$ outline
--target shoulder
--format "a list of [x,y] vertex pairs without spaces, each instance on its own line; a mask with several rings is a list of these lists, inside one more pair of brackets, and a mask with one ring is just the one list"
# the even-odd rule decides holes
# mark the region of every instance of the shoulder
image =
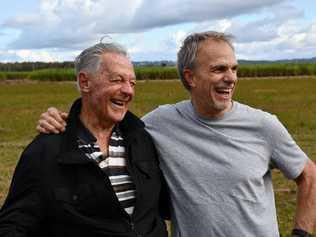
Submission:
[[287,131],[283,124],[279,120],[276,115],[258,108],[251,107],[251,106],[235,102],[235,106],[236,106],[233,118],[236,122],[236,123],[241,124],[248,128],[250,128],[258,134],[258,136],[262,137],[266,140],[273,144],[275,140],[281,135],[283,136]]
[[166,113],[174,110],[175,109],[175,105],[173,104],[163,104],[165,105],[161,105],[156,108],[144,116],[143,116],[142,120],[145,120],[154,116],[162,116],[166,114]]
[[60,143],[60,139],[61,135],[54,135],[38,134],[32,141],[23,151],[17,164],[14,175],[15,179],[21,180],[25,180],[30,179],[39,180],[42,178],[40,174],[45,174],[44,167],[48,166],[51,162],[55,162],[56,159],[52,158],[58,151],[57,147]]
[[156,149],[154,145],[154,143],[150,134],[143,128],[140,128],[136,130],[138,131],[134,133],[132,138],[128,138],[128,143],[127,143],[130,150],[132,151],[131,154],[132,155],[134,160],[156,160],[157,158]]
[[249,105],[234,101],[234,106],[236,106],[236,109],[238,112],[251,114],[259,116],[271,116],[271,114],[270,113],[263,110],[262,109],[253,107]]
[[50,146],[55,146],[53,147],[60,145],[60,144],[62,140],[63,133],[59,134],[44,134],[40,133],[42,134],[38,134],[27,147],[26,146],[25,152],[37,152],[41,149],[46,148]]
[[186,109],[189,105],[190,101],[189,100],[185,100],[174,104],[166,104],[158,106],[158,107],[144,116],[143,115],[142,119],[146,124],[147,126],[147,123],[151,123],[163,120],[164,121],[168,120],[169,119],[173,117],[171,116],[180,111]]
[[45,158],[47,154],[52,155],[59,152],[63,135],[61,134],[38,134],[32,141],[24,150],[22,153],[21,159],[26,159],[23,157],[27,157],[29,163],[32,160],[37,160],[39,156],[41,160]]
[[150,134],[148,132],[143,126],[143,128],[139,127],[141,128],[138,128],[134,134],[134,136],[133,136],[137,142],[138,143],[142,145],[140,146],[145,146],[152,143],[152,138]]
[[237,116],[240,116],[246,118],[244,119],[248,119],[260,122],[261,123],[269,123],[274,121],[277,120],[277,117],[269,112],[263,110],[259,108],[257,108],[244,104],[237,102],[234,101],[234,105],[236,108],[236,112]]
[[286,138],[290,137],[290,135],[287,130],[287,129],[278,118],[276,115],[266,111],[246,105],[242,104],[238,104],[239,109],[239,113],[241,110],[241,114],[243,114],[244,118],[251,122],[256,123],[256,126],[262,134],[260,134],[267,138],[270,143],[271,143],[273,147],[277,142]]

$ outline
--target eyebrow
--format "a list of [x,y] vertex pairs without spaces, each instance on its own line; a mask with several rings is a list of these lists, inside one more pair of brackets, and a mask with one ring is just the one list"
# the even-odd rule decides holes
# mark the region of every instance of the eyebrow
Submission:
[[109,73],[110,77],[110,80],[112,79],[111,77],[119,77],[125,80],[134,81],[136,81],[136,77],[134,75],[130,77],[129,75],[120,73],[112,72],[114,73]]
[[214,70],[223,69],[231,68],[235,69],[238,68],[239,65],[237,64],[230,65],[225,63],[221,64],[210,65],[210,70]]

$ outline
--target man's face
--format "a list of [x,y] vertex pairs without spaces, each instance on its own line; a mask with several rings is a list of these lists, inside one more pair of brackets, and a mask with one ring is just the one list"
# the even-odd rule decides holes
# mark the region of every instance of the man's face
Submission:
[[105,123],[115,124],[121,121],[124,117],[128,109],[128,105],[134,95],[135,75],[133,66],[129,59],[125,56],[113,53],[105,53],[102,57],[102,62],[99,71],[96,76],[90,78],[90,89],[89,104],[92,109],[99,120],[107,121]]
[[220,116],[231,109],[232,103],[232,98],[236,82],[237,82],[237,68],[238,66],[233,49],[225,42],[210,40],[206,40],[200,44],[197,52],[197,56],[195,64],[195,67],[192,72],[191,96],[194,107],[200,116],[212,118]]

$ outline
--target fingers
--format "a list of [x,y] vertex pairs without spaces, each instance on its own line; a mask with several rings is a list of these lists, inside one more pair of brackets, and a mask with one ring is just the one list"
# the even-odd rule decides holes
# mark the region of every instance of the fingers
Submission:
[[[50,118],[51,120],[49,121],[55,120],[56,123],[57,121],[57,123],[65,125],[65,122],[62,116],[66,116],[61,114],[67,114],[58,110],[54,107],[49,107],[51,108],[48,108],[47,112],[42,114],[43,118],[41,116],[41,120],[42,119]],[[53,123],[52,125],[54,125]]]
[[52,107],[48,109],[47,112],[42,113],[38,122],[38,124],[36,128],[37,130],[38,131],[42,133],[56,133],[63,132],[65,129],[66,124],[64,120],[64,118],[67,118],[67,113],[61,112],[56,109],[57,108]]
[[46,120],[40,120],[39,119],[38,124],[36,128],[38,132],[39,131],[41,133],[47,133],[45,134],[53,133],[57,134],[61,132],[61,131],[57,129],[53,126],[49,124]]
[[64,122],[65,122],[65,121],[68,117],[68,113],[59,111],[60,115]]

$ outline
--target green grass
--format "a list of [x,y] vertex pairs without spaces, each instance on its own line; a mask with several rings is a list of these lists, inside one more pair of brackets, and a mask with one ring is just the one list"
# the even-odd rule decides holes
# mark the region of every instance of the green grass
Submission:
[[[72,102],[78,95],[75,84],[70,82],[18,82],[14,83],[0,82],[0,205],[2,204],[7,193],[14,168],[21,152],[36,134],[35,127],[40,114],[50,106],[55,106],[63,110],[67,111]],[[234,99],[276,114],[288,129],[302,149],[314,160],[316,160],[316,148],[315,144],[316,136],[316,79],[301,79],[291,79],[277,80],[273,79],[239,80]],[[170,81],[138,81],[136,89],[136,96],[131,106],[131,110],[138,115],[141,116],[155,108],[160,104],[173,103],[189,97],[178,81]],[[281,191],[276,191],[276,199],[279,223],[282,236],[290,236],[290,231],[292,227],[295,204],[295,183],[285,180],[279,171],[273,172],[274,188]]]

